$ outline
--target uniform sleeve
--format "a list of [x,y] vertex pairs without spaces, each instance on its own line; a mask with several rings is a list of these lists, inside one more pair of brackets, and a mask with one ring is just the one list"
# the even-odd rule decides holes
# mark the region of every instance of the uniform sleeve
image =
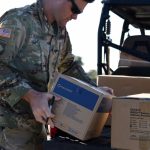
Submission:
[[18,18],[12,17],[11,16],[7,18],[7,16],[3,18],[3,19],[0,23],[0,103],[6,103],[12,107],[17,103],[19,102],[21,98],[30,88],[27,81],[20,76],[20,74],[12,65],[13,60],[14,60],[18,53],[20,48],[23,46],[26,36],[25,28],[19,20]]
[[96,86],[96,84],[86,73],[82,67],[77,60],[76,62],[75,59],[75,58],[73,54],[72,53],[72,48],[70,40],[68,35],[66,38],[65,48],[64,46],[64,51],[62,59],[61,64],[59,67],[59,72],[70,76],[74,77],[90,84],[94,86]]

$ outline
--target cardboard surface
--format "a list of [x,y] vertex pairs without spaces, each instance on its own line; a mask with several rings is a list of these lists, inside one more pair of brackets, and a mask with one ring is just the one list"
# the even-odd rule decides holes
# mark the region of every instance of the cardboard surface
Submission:
[[112,113],[112,117],[111,136],[111,147],[114,148],[120,149],[139,150],[149,150],[150,148],[150,94],[139,94],[141,95],[136,95],[127,97],[123,97],[113,98]]
[[127,58],[126,59],[124,58],[125,59],[121,59],[120,58],[118,67],[136,67],[134,66],[139,67],[150,67],[150,62],[146,61],[136,60],[131,60]]
[[150,62],[146,61],[143,60],[137,57],[135,57],[126,53],[122,52],[120,54],[119,66],[118,64],[119,67],[126,66],[131,67],[132,66],[136,67],[134,66],[144,66],[142,67],[146,66],[150,66]]
[[63,75],[60,74],[52,88],[52,91],[54,94],[62,97],[62,100],[54,103],[53,111],[55,115],[54,123],[56,127],[80,139],[81,140],[86,140],[95,137],[99,136],[107,119],[109,110],[110,110],[112,101],[111,100],[111,95],[103,91],[97,90],[97,88],[93,87],[90,85],[86,83],[71,77]]
[[113,75],[99,75],[98,78],[98,85],[101,86],[107,86],[112,88],[113,90],[114,88],[114,94],[117,96],[123,96],[135,94],[144,93],[150,93],[150,77],[141,77],[129,76]]

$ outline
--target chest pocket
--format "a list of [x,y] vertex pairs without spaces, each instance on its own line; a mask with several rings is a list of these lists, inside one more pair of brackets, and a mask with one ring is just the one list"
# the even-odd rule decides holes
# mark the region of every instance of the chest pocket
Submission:
[[53,38],[51,43],[52,47],[50,48],[52,48],[50,52],[49,59],[49,72],[53,73],[57,70],[58,64],[59,66],[61,55],[62,47],[63,43],[62,45],[62,40],[57,39]]
[[47,41],[41,40],[39,42],[41,50],[41,66],[43,71],[48,71],[48,66],[49,62],[48,59],[49,61],[49,56],[52,49],[52,46],[50,44],[49,45]]
[[20,58],[22,63],[24,67],[24,70],[29,72],[30,73],[36,73],[44,71],[46,71],[47,66],[48,62],[48,54],[50,49],[51,49],[49,44],[47,44],[47,42],[40,37],[32,35],[29,39],[28,43],[25,48],[24,47],[20,54]]

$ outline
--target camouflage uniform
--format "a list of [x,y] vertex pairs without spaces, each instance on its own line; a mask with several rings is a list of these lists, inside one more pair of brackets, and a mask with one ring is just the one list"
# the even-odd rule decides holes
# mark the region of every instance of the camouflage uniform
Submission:
[[63,73],[80,79],[95,85],[87,76],[84,71],[78,63],[74,61],[74,57],[72,53],[71,46],[68,34],[66,29],[60,29],[56,23],[48,24],[45,16],[44,16],[40,1],[36,1],[38,2],[30,6],[26,6],[22,8],[14,9],[7,12],[1,17],[0,22],[0,146],[4,147],[7,150],[32,150],[37,149],[33,146],[35,146],[42,129],[41,124],[36,122],[30,109],[29,105],[24,101],[20,98],[31,88],[32,88],[38,91],[48,91],[48,90],[53,82],[56,72]]

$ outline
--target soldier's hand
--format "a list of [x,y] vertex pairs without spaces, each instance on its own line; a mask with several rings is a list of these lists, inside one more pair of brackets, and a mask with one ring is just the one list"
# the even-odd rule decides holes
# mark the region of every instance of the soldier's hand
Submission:
[[[31,89],[31,90],[28,91],[23,97],[23,99],[30,103],[31,108],[36,120],[39,122],[43,123],[44,124],[49,123],[51,127],[54,127],[54,125],[52,121],[52,118],[54,118],[54,114],[52,114],[50,110],[48,105],[48,101],[52,99],[53,95],[51,93],[39,92],[36,91]],[[55,99],[56,101],[62,99],[59,97],[55,96]],[[48,122],[47,121],[48,119]]]
[[104,91],[105,91],[110,94],[113,95],[114,95],[114,93],[113,89],[106,86],[102,86],[104,87],[98,87],[98,88],[103,90]]

